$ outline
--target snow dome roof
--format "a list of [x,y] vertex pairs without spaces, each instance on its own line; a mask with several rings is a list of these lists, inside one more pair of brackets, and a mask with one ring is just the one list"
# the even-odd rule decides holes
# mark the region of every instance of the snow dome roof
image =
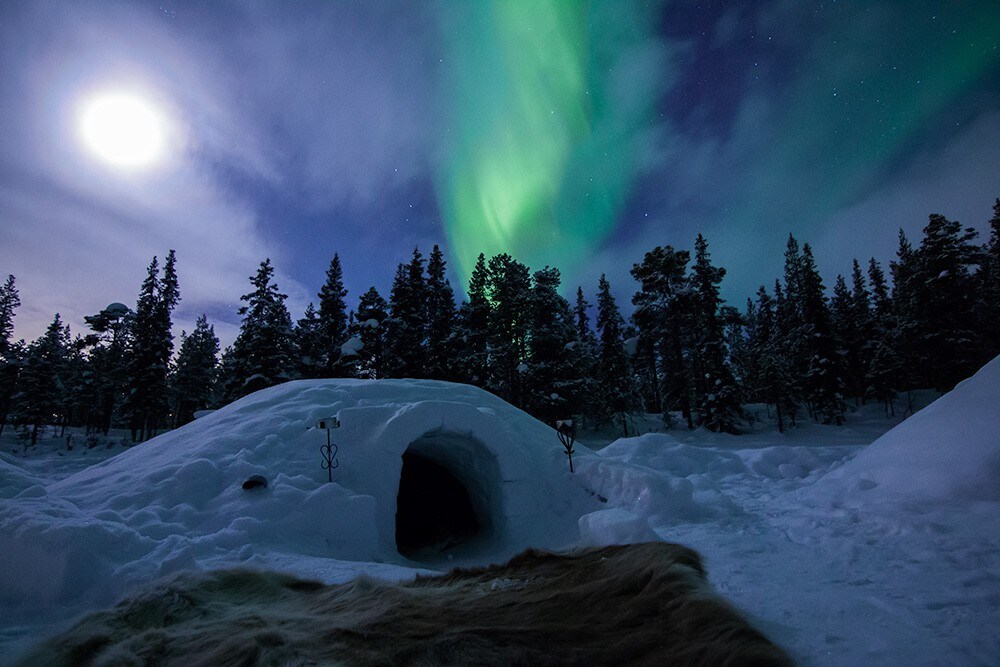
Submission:
[[[453,550],[459,561],[485,562],[504,559],[528,546],[554,548],[579,540],[579,516],[603,507],[567,470],[566,458],[553,429],[485,391],[470,386],[431,381],[300,380],[268,388],[45,487],[21,479],[14,504],[0,505],[0,521],[7,529],[0,542],[8,566],[0,569],[0,602],[30,597],[51,602],[73,598],[98,581],[141,582],[178,569],[247,563],[274,567],[276,552],[341,560],[410,563],[398,552],[395,538],[405,454],[445,470],[468,497],[478,533]],[[319,419],[337,416],[342,426],[329,432],[338,448],[331,484],[320,452],[328,433],[315,427]],[[266,477],[269,486],[245,491],[242,483],[254,474]],[[439,477],[416,491],[432,493]],[[44,571],[43,582],[29,574]]]

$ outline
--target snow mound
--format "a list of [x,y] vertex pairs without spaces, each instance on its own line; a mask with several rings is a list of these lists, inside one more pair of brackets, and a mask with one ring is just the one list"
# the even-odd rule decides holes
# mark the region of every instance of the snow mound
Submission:
[[619,439],[600,450],[599,456],[584,459],[577,466],[578,473],[590,489],[620,511],[600,514],[580,519],[581,534],[587,543],[596,544],[628,543],[641,541],[646,532],[635,524],[636,518],[653,526],[665,526],[709,520],[730,515],[736,510],[729,498],[719,490],[716,477],[744,472],[745,466],[737,456],[687,445],[667,434],[651,433],[640,436]]
[[886,433],[845,464],[833,470],[802,492],[806,498],[821,502],[826,499],[853,504],[872,505],[886,501],[916,502],[949,500],[968,501],[1000,499],[1000,357],[997,357],[951,391]]

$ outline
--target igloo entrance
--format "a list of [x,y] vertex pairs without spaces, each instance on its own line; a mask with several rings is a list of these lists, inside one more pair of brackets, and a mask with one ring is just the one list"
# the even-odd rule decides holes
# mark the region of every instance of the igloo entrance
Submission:
[[416,439],[403,454],[396,510],[395,532],[397,551],[408,558],[416,560],[431,560],[454,549],[464,553],[477,550],[495,537],[499,507],[499,469],[495,457],[478,441],[457,434],[434,432]]

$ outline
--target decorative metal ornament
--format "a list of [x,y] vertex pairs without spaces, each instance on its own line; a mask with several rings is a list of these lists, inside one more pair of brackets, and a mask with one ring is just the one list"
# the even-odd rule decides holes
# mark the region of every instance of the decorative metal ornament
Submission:
[[572,456],[574,452],[573,445],[575,441],[575,426],[573,420],[557,420],[555,424],[558,438],[565,449],[568,459],[570,472],[574,474],[574,470]]
[[330,417],[317,421],[317,427],[326,431],[327,437],[327,444],[320,447],[323,459],[321,464],[322,468],[328,471],[328,482],[332,482],[332,470],[340,466],[337,457],[339,446],[331,442],[330,429],[340,427],[340,420],[336,417]]

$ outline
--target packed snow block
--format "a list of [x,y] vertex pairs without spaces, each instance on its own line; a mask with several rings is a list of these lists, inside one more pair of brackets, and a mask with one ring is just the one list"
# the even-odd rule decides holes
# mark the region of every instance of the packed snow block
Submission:
[[660,538],[651,528],[646,520],[627,510],[614,508],[590,513],[583,516],[578,521],[581,539],[583,545],[596,546],[635,544],[655,541]]
[[912,504],[946,501],[1000,501],[1000,356],[954,388],[886,433],[845,464],[831,471],[802,493],[805,500],[816,503],[836,502],[877,508],[883,502],[901,502]]
[[375,555],[378,542],[374,523],[375,507],[374,497],[355,494],[335,484],[327,484],[305,495],[299,503],[296,511],[285,516],[282,520],[281,534],[290,537],[295,544],[299,545],[302,553],[354,560],[371,560]]
[[398,584],[365,579],[329,586],[272,572],[232,570],[185,574],[162,581],[109,609],[83,618],[66,631],[38,645],[23,658],[22,664],[128,663],[240,665],[307,664],[512,665],[748,665],[782,667],[792,665],[790,658],[710,588],[699,554],[684,546],[663,542],[582,550],[565,555],[530,550],[502,565],[457,571]]
[[602,457],[584,459],[577,467],[577,474],[589,490],[607,499],[611,506],[628,510],[641,517],[649,517],[655,515],[660,522],[675,523],[712,518],[729,509],[731,504],[720,497],[705,503],[701,497],[696,500],[694,484],[690,480],[648,468]]

